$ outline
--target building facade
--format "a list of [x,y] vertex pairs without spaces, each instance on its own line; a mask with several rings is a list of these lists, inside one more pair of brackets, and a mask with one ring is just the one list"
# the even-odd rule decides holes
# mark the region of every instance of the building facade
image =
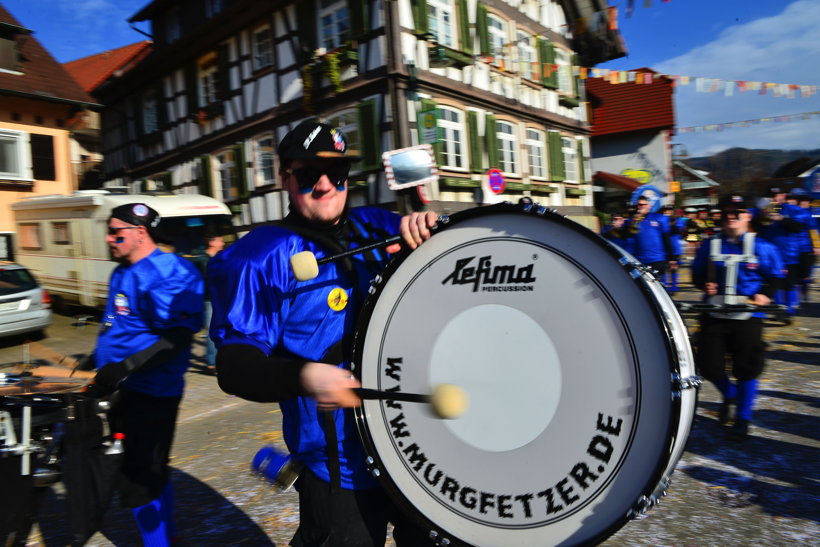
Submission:
[[[219,198],[231,206],[239,226],[247,227],[281,218],[287,211],[287,199],[277,178],[276,145],[289,128],[305,118],[317,118],[338,126],[364,158],[350,174],[351,200],[356,204],[399,204],[399,208],[419,208],[423,201],[415,190],[389,191],[383,172],[381,153],[433,140],[440,178],[425,194],[437,210],[448,211],[530,195],[537,202],[583,218],[592,218],[587,111],[577,68],[624,55],[619,36],[603,18],[609,16],[604,1],[520,0],[317,0],[256,2],[247,0],[154,1],[133,16],[133,23],[150,22],[155,50],[136,67],[98,87],[94,95],[106,105],[102,126],[107,184],[205,194]],[[496,195],[487,184],[489,169],[498,169],[504,176],[505,192]],[[435,131],[425,130],[419,119],[434,120]]]
[[[25,197],[50,194],[68,194],[77,188],[83,148],[76,135],[84,130],[87,110],[97,106],[92,99],[34,37],[31,30],[23,27],[13,15],[0,4],[0,231],[14,231],[14,224],[10,204]],[[54,238],[61,238],[60,227],[55,227]]]

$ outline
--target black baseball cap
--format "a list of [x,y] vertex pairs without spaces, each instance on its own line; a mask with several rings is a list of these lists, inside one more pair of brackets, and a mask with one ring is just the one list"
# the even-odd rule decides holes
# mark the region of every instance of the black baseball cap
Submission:
[[725,211],[748,210],[750,206],[749,201],[743,194],[730,194],[721,199],[719,204],[719,208],[721,211]]
[[279,157],[283,160],[343,159],[350,161],[358,161],[362,159],[355,151],[349,149],[347,141],[342,132],[328,124],[307,120],[300,123],[286,135],[279,143],[278,150]]
[[143,203],[135,203],[131,204],[125,204],[115,207],[111,212],[110,218],[115,218],[132,225],[146,227],[148,234],[155,242],[164,243],[170,243],[169,239],[165,237],[159,229],[159,225],[161,218],[159,214],[154,209]]

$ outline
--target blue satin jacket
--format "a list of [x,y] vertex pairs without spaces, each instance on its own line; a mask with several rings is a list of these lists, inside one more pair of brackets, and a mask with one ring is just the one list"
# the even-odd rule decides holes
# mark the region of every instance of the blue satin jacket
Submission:
[[[382,250],[352,256],[353,276],[337,262],[320,265],[317,278],[302,282],[296,280],[290,267],[290,256],[308,249],[319,259],[334,252],[283,227],[264,226],[255,229],[210,261],[208,272],[213,308],[211,336],[217,347],[233,344],[251,344],[267,355],[321,362],[330,349],[343,339],[348,339],[356,333],[358,312],[367,294],[371,279],[383,269],[388,257]],[[315,400],[311,397],[298,397],[279,402],[283,417],[283,433],[289,451],[322,479],[329,482],[326,441]],[[342,487],[349,489],[373,488],[379,485],[364,466],[365,455],[351,411],[336,410],[335,415]],[[400,216],[378,208],[363,207],[350,210],[348,220],[365,239],[373,240],[399,233]],[[349,362],[343,361],[340,366],[349,369]],[[352,242],[349,246],[356,247],[363,243]]]

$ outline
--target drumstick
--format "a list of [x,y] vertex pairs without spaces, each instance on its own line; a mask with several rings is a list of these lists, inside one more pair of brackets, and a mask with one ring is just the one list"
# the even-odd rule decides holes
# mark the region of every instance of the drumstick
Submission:
[[20,365],[13,368],[14,373],[24,373],[39,377],[66,378],[77,378],[87,380],[96,376],[96,371],[91,371],[73,370],[68,368],[51,366],[40,366],[29,368],[24,365]]
[[[318,276],[318,266],[324,264],[371,250],[389,246],[397,243],[401,243],[403,239],[401,235],[395,235],[375,242],[318,259],[315,256],[311,251],[303,251],[290,257],[291,266],[295,278],[299,281],[306,281],[314,278]],[[449,217],[445,215],[441,215],[434,226],[429,229],[432,232],[436,231],[440,226],[449,222]]]
[[440,384],[435,386],[431,394],[422,394],[380,390],[365,388],[354,388],[353,390],[362,400],[387,400],[422,403],[430,404],[433,411],[440,419],[453,419],[458,417],[466,411],[468,404],[468,398],[465,391],[461,387],[451,384]]

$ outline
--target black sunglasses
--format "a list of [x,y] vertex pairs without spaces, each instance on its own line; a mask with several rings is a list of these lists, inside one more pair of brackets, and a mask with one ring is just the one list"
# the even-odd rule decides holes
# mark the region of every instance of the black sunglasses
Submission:
[[113,236],[119,235],[118,234],[121,229],[122,230],[136,229],[140,227],[136,226],[120,227],[111,227],[109,226],[107,230],[107,234]]
[[350,169],[350,163],[341,163],[324,168],[306,167],[294,169],[287,169],[286,172],[295,176],[299,187],[300,193],[310,193],[323,174],[326,175],[331,182],[339,190],[343,189],[344,185],[348,178]]

